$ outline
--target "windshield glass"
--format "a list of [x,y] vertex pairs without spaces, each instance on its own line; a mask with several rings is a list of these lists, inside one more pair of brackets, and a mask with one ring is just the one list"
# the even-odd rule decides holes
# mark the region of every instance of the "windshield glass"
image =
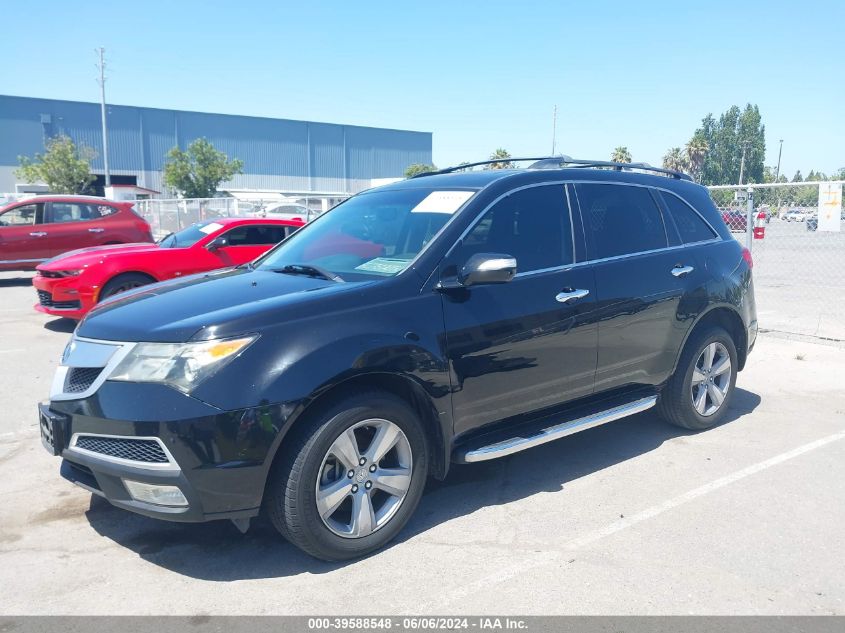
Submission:
[[159,242],[159,246],[165,248],[179,248],[191,246],[206,236],[219,230],[223,225],[212,220],[198,223],[192,225],[175,233],[171,233],[166,236]]
[[377,191],[360,194],[339,205],[299,231],[256,263],[258,268],[276,270],[295,265],[312,265],[340,276],[347,281],[393,276],[405,269],[423,248],[438,232],[455,212],[474,195],[475,191],[420,188],[412,189]]

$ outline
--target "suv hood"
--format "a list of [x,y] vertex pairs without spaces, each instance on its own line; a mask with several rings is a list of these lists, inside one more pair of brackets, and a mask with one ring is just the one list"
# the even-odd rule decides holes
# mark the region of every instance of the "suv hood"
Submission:
[[119,244],[89,247],[66,252],[44,262],[37,266],[37,269],[54,271],[61,270],[76,269],[100,262],[108,256],[120,255],[128,252],[139,253],[157,251],[161,248],[156,243],[132,243],[130,244]]
[[[293,308],[320,297],[331,296],[361,287],[362,283],[339,283],[317,278],[242,268],[217,271],[149,285],[117,296],[97,306],[79,325],[75,335],[87,338],[131,342],[177,342],[234,336],[279,323],[292,316]],[[321,314],[326,310],[317,308]]]

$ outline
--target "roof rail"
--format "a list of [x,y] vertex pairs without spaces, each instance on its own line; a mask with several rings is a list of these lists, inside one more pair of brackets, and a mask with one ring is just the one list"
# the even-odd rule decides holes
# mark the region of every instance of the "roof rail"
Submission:
[[51,193],[40,192],[33,194],[33,197],[59,197],[71,199],[89,199],[108,200],[108,198],[101,196],[85,194],[63,194]]
[[464,170],[473,167],[494,164],[533,161],[531,162],[543,161],[552,158],[559,160],[562,158],[568,160],[567,156],[560,156],[556,157],[540,157],[518,158],[509,157],[507,158],[492,159],[462,164],[432,171],[415,174],[412,178],[422,177],[432,175],[451,173]]
[[624,163],[609,161],[582,159],[577,159],[566,156],[561,157],[551,157],[540,160],[529,166],[529,169],[554,169],[567,167],[574,168],[608,167],[618,171],[627,170],[637,170],[654,172],[678,179],[692,181],[692,177],[687,174],[679,171],[664,168],[656,167],[644,162],[632,163]]
[[637,170],[654,172],[678,179],[692,181],[689,175],[679,171],[655,167],[643,162],[635,163],[620,163],[616,162],[585,159],[577,159],[564,155],[527,158],[508,158],[492,159],[462,164],[433,171],[416,174],[411,178],[417,178],[431,175],[446,174],[464,170],[472,167],[495,164],[532,161],[527,169],[557,169],[569,167],[574,168],[608,167],[619,171],[626,170]]

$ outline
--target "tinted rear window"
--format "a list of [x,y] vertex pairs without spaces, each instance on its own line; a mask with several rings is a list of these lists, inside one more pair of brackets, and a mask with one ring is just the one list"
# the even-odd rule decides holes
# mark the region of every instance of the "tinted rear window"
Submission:
[[586,230],[592,238],[594,259],[599,259],[659,249],[667,246],[667,238],[662,215],[649,190],[645,187],[611,184],[578,184],[576,188]]
[[684,243],[693,243],[708,240],[717,237],[715,233],[701,217],[698,213],[693,210],[689,205],[673,194],[664,192],[662,195],[680,235],[681,239]]

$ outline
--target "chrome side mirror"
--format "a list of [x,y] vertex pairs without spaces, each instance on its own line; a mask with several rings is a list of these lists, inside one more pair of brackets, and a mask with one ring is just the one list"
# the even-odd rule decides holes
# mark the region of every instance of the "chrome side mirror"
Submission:
[[513,256],[505,254],[479,253],[470,257],[458,274],[458,281],[465,287],[484,284],[497,284],[510,282],[517,273],[517,261]]

